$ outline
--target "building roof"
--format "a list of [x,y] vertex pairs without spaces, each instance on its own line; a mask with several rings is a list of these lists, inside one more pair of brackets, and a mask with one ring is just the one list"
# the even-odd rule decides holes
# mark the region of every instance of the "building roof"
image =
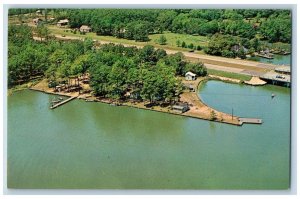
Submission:
[[185,76],[189,76],[188,75],[192,76],[196,76],[197,75],[193,73],[189,71],[189,72],[186,73]]
[[175,105],[171,107],[174,109],[181,110],[182,110],[186,107],[185,106]]
[[70,21],[67,19],[63,19],[65,20],[59,20],[58,23],[68,23]]
[[260,76],[260,78],[270,80],[275,80],[281,82],[286,82],[290,83],[290,75],[279,74],[279,73],[272,71],[270,71]]
[[290,73],[290,66],[278,66],[280,67],[276,67],[275,70],[276,71],[281,72],[285,72]]
[[83,25],[79,28],[82,29],[92,29],[90,27],[86,25]]

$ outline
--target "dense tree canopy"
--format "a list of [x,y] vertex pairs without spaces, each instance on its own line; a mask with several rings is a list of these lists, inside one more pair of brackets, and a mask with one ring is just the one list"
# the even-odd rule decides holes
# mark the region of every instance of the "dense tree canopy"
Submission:
[[[184,75],[187,71],[191,71],[201,76],[206,74],[206,68],[200,63],[194,64],[186,62],[182,54],[167,55],[163,49],[156,49],[152,46],[147,45],[141,49],[134,47],[125,47],[121,45],[101,45],[100,49],[95,49],[93,39],[86,39],[82,41],[71,41],[67,42],[57,41],[51,38],[51,33],[47,27],[47,23],[33,27],[22,24],[20,25],[9,25],[8,30],[8,78],[9,86],[28,81],[36,76],[43,75],[53,80],[89,72],[92,78],[91,85],[94,91],[98,95],[120,98],[130,89],[135,97],[150,100],[170,100],[174,97],[180,86],[175,77]],[[147,9],[46,9],[40,9],[47,19],[48,14],[52,16],[57,20],[69,18],[71,28],[78,28],[82,25],[89,25],[97,35],[108,35],[142,42],[149,41],[149,35],[170,31],[174,33],[180,33],[206,36],[209,45],[203,46],[179,39],[175,43],[179,47],[187,48],[191,51],[204,49],[206,53],[219,56],[245,58],[249,54],[268,48],[268,42],[278,42],[291,43],[292,26],[290,10],[234,9]],[[9,16],[18,16],[35,14],[36,9],[9,9]],[[162,45],[168,44],[169,40],[163,35],[156,41]],[[33,40],[33,36],[38,37],[40,41]],[[152,89],[152,94],[146,93]],[[166,82],[165,77],[170,79]]]
[[49,40],[34,40],[31,34],[32,30],[27,26],[9,26],[9,35],[15,34],[19,37],[9,37],[9,51],[8,64],[9,78],[8,76],[9,86],[28,81],[37,76],[46,76],[49,80],[54,81],[65,79],[71,76],[85,74],[87,71],[91,76],[90,85],[95,95],[117,99],[124,99],[126,93],[130,92],[133,99],[139,100],[169,102],[173,101],[178,96],[182,89],[181,81],[177,76],[183,76],[187,71],[191,71],[200,76],[206,75],[206,69],[202,63],[190,63],[185,61],[182,53],[167,55],[166,51],[162,49],[155,49],[153,46],[147,45],[140,49],[133,47],[124,47],[123,45],[105,44],[96,49],[91,39],[67,41],[58,41],[50,38]]
[[[226,34],[251,39],[261,34],[263,38],[271,42],[278,41],[290,43],[291,35],[291,12],[288,10],[275,10],[269,9],[267,10],[259,9],[184,9],[97,9],[64,9],[60,10],[51,10],[49,11],[59,19],[65,17],[69,19],[71,28],[78,28],[82,25],[87,25],[91,26],[93,31],[100,35],[109,35],[139,41],[145,41],[149,40],[148,35],[165,31],[171,31],[176,33],[197,34],[206,36],[218,33]],[[17,11],[12,10],[11,13],[17,13]],[[18,11],[22,13],[27,11]]]

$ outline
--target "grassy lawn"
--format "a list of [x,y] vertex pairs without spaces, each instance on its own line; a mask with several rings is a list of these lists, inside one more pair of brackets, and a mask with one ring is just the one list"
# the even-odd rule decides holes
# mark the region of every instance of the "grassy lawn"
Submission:
[[238,73],[233,73],[222,71],[215,70],[211,69],[206,69],[208,70],[208,74],[219,76],[226,77],[230,78],[237,79],[244,81],[249,81],[252,77],[247,75],[237,74]]
[[[84,38],[90,38],[98,40],[107,41],[118,43],[133,45],[138,45],[142,46],[147,45],[147,44],[152,45],[158,48],[162,48],[174,50],[189,51],[189,50],[190,49],[186,48],[177,47],[176,42],[177,40],[184,41],[187,45],[193,42],[194,46],[198,45],[202,46],[206,46],[208,41],[206,37],[200,36],[196,36],[184,34],[180,34],[167,32],[163,34],[167,39],[167,44],[165,45],[159,45],[157,41],[162,34],[156,34],[150,35],[149,34],[150,41],[146,42],[137,42],[133,40],[130,40],[118,38],[111,36],[100,36],[93,32],[82,35],[78,32],[75,34],[70,32],[70,29],[62,28],[58,28],[57,26],[53,25],[48,25],[49,29],[50,29],[52,34],[58,34],[68,36],[74,36]],[[68,30],[68,32],[64,31]]]
[[160,36],[163,35],[166,37],[167,41],[167,46],[177,47],[176,41],[179,40],[180,42],[184,42],[183,41],[188,45],[192,43],[193,43],[194,46],[200,45],[201,46],[207,46],[208,39],[204,36],[197,36],[185,34],[181,34],[168,32],[166,32],[162,34],[154,34],[149,36],[149,38],[152,40],[149,42],[159,43],[157,42]]

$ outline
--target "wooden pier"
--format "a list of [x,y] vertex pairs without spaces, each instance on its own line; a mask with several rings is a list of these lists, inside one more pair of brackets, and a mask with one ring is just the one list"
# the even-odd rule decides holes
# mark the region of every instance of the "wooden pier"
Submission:
[[252,124],[262,124],[262,119],[254,118],[239,118],[239,124],[242,125],[245,123]]
[[74,97],[71,97],[56,104],[51,106],[51,107],[49,108],[54,109],[72,100],[78,97],[76,96],[72,96]]

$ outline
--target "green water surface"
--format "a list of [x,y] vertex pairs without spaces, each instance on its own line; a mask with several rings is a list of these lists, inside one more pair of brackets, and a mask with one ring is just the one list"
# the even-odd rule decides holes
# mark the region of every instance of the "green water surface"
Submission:
[[257,56],[248,58],[247,59],[256,61],[264,63],[268,63],[278,65],[289,65],[290,67],[291,63],[291,55],[281,55],[275,54],[273,59],[269,59]]
[[[289,188],[290,122],[290,93],[288,89],[274,86],[252,87],[230,84],[214,81],[208,81],[201,89],[201,97],[208,104],[221,111],[230,112],[233,106],[236,114],[252,117],[261,117],[265,122],[261,125],[245,125],[241,127],[162,113],[142,110],[126,107],[117,107],[104,104],[74,100],[54,110],[49,110],[49,103],[53,96],[38,92],[28,90],[17,92],[8,97],[8,149],[7,153],[8,169],[8,188],[75,188],[104,189],[285,189]],[[272,100],[269,93],[276,93],[276,97]]]

